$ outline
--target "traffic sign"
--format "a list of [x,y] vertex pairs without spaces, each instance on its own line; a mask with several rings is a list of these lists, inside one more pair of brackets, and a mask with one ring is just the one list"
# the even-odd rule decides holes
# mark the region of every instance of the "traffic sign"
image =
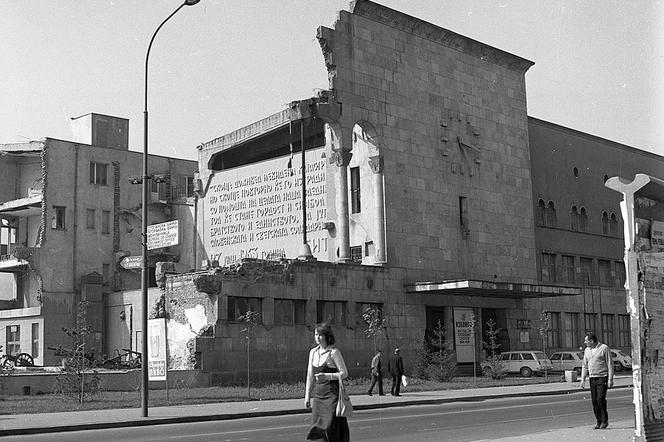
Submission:
[[142,256],[126,256],[120,261],[120,265],[125,269],[137,269],[142,267]]

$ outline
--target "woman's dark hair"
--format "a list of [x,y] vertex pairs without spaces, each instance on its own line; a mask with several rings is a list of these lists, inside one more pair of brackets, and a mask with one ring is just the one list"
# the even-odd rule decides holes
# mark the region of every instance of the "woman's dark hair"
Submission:
[[590,332],[586,334],[586,338],[587,337],[589,341],[594,342],[598,342],[598,339],[595,333],[591,332]]
[[335,337],[329,324],[325,323],[323,323],[318,325],[315,329],[316,331],[319,335],[324,337],[326,341],[326,345],[334,345],[335,341]]

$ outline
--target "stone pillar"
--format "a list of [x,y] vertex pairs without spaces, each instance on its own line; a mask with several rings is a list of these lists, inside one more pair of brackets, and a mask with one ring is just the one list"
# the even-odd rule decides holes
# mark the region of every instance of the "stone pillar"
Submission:
[[369,157],[369,165],[374,175],[373,183],[375,200],[374,203],[375,212],[374,237],[373,239],[375,247],[375,264],[381,265],[386,263],[386,236],[385,221],[384,202],[383,157],[379,155]]
[[346,262],[350,261],[349,215],[348,204],[348,185],[347,168],[352,156],[351,150],[342,149],[333,151],[330,160],[333,163],[339,168],[337,173],[335,182],[336,200],[336,243],[338,247],[338,256],[337,260],[340,262]]

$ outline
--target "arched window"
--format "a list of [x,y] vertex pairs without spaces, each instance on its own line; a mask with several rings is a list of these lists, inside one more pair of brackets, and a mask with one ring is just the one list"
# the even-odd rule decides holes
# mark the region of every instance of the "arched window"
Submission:
[[588,218],[587,213],[585,207],[581,207],[579,215],[579,231],[586,232],[588,231]]
[[546,225],[545,220],[545,214],[546,210],[545,203],[543,199],[539,199],[537,208],[536,217],[536,221],[537,225]]
[[571,208],[570,218],[571,224],[571,230],[576,231],[580,230],[579,229],[579,215],[577,207],[574,204]]
[[609,225],[609,234],[615,236],[619,235],[618,234],[618,223],[616,214],[612,212],[610,216]]
[[609,219],[608,214],[605,210],[602,213],[602,234],[605,235],[609,235]]
[[548,202],[548,206],[546,209],[546,226],[551,227],[556,227],[557,225],[557,219],[555,206],[552,200]]

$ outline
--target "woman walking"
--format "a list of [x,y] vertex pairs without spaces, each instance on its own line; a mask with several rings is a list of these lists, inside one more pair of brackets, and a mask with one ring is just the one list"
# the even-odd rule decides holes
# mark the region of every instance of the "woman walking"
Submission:
[[346,417],[336,417],[336,409],[339,398],[339,384],[347,375],[347,369],[340,351],[334,346],[335,338],[330,326],[326,324],[322,324],[316,327],[314,334],[314,339],[317,345],[310,351],[308,364],[305,397],[305,407],[312,409],[312,425],[307,436],[307,440],[314,441],[337,442],[349,442],[350,438],[348,425]]

